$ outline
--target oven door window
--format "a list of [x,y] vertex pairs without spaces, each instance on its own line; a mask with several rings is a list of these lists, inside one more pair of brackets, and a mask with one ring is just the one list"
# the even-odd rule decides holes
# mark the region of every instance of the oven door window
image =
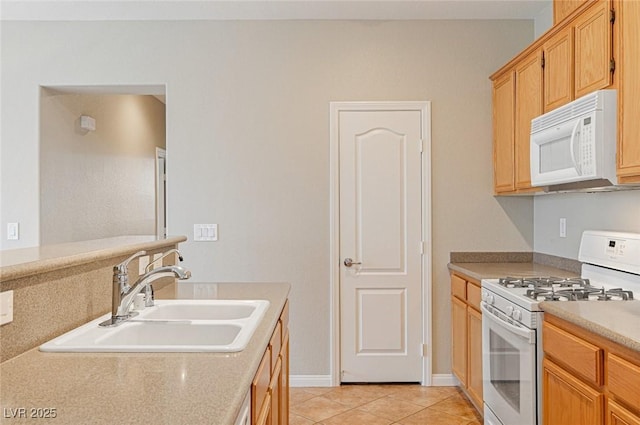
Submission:
[[489,379],[492,385],[501,396],[516,412],[520,413],[520,389],[522,372],[520,362],[520,353],[517,347],[512,344],[494,331],[490,330],[489,336],[490,354],[491,352],[490,360],[491,364],[489,374]]
[[535,330],[530,329],[509,323],[504,323],[502,319],[489,312],[483,311],[483,396],[485,404],[504,425],[535,425],[537,416],[536,401],[536,359]]

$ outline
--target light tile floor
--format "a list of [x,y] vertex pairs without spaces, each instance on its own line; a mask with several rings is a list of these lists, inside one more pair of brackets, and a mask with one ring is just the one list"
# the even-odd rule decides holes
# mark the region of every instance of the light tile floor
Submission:
[[423,387],[419,385],[347,385],[331,388],[290,388],[290,425],[481,425],[481,418],[471,404],[457,387]]

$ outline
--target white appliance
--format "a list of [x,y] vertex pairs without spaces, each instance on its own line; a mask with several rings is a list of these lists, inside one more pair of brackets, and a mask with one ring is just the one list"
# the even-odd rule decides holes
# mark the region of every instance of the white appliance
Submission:
[[581,277],[568,279],[549,277],[482,279],[482,298],[483,390],[485,425],[542,425],[541,375],[542,371],[542,340],[541,323],[543,314],[539,306],[541,301],[610,302],[613,310],[618,302],[639,302],[640,294],[640,234],[612,232],[585,231],[582,236],[578,259],[583,263]]
[[617,115],[616,90],[600,90],[587,95],[536,118],[531,121],[530,154],[531,186],[551,186],[579,182],[583,183],[576,188],[600,187],[616,185],[616,143]]

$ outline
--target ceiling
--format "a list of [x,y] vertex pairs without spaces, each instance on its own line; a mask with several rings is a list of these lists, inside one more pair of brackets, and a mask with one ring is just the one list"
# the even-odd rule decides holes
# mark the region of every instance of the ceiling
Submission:
[[477,19],[535,19],[540,13],[551,5],[551,0],[381,0],[377,1],[363,0],[159,0],[18,0],[0,0],[0,18],[5,21],[22,20],[42,20],[46,21],[75,20],[101,21],[106,20],[260,20],[299,19],[322,20],[326,19],[351,20]]

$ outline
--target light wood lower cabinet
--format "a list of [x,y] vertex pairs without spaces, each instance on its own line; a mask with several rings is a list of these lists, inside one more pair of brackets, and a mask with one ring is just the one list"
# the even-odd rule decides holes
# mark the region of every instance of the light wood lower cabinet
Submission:
[[616,343],[549,314],[545,312],[545,319],[542,330],[544,355],[543,368],[543,425],[640,425],[640,354]]
[[452,371],[460,382],[461,386],[480,413],[482,413],[483,400],[482,387],[482,315],[480,311],[480,283],[474,280],[456,273],[451,275],[452,309]]
[[571,424],[592,425],[598,425],[602,424],[603,408],[603,395],[549,360],[545,358],[543,366],[543,402],[545,406],[543,420],[545,425],[567,425]]
[[288,328],[289,316],[288,301],[287,301],[280,316],[269,344],[264,354],[252,383],[251,396],[252,425],[289,425],[289,335]]

